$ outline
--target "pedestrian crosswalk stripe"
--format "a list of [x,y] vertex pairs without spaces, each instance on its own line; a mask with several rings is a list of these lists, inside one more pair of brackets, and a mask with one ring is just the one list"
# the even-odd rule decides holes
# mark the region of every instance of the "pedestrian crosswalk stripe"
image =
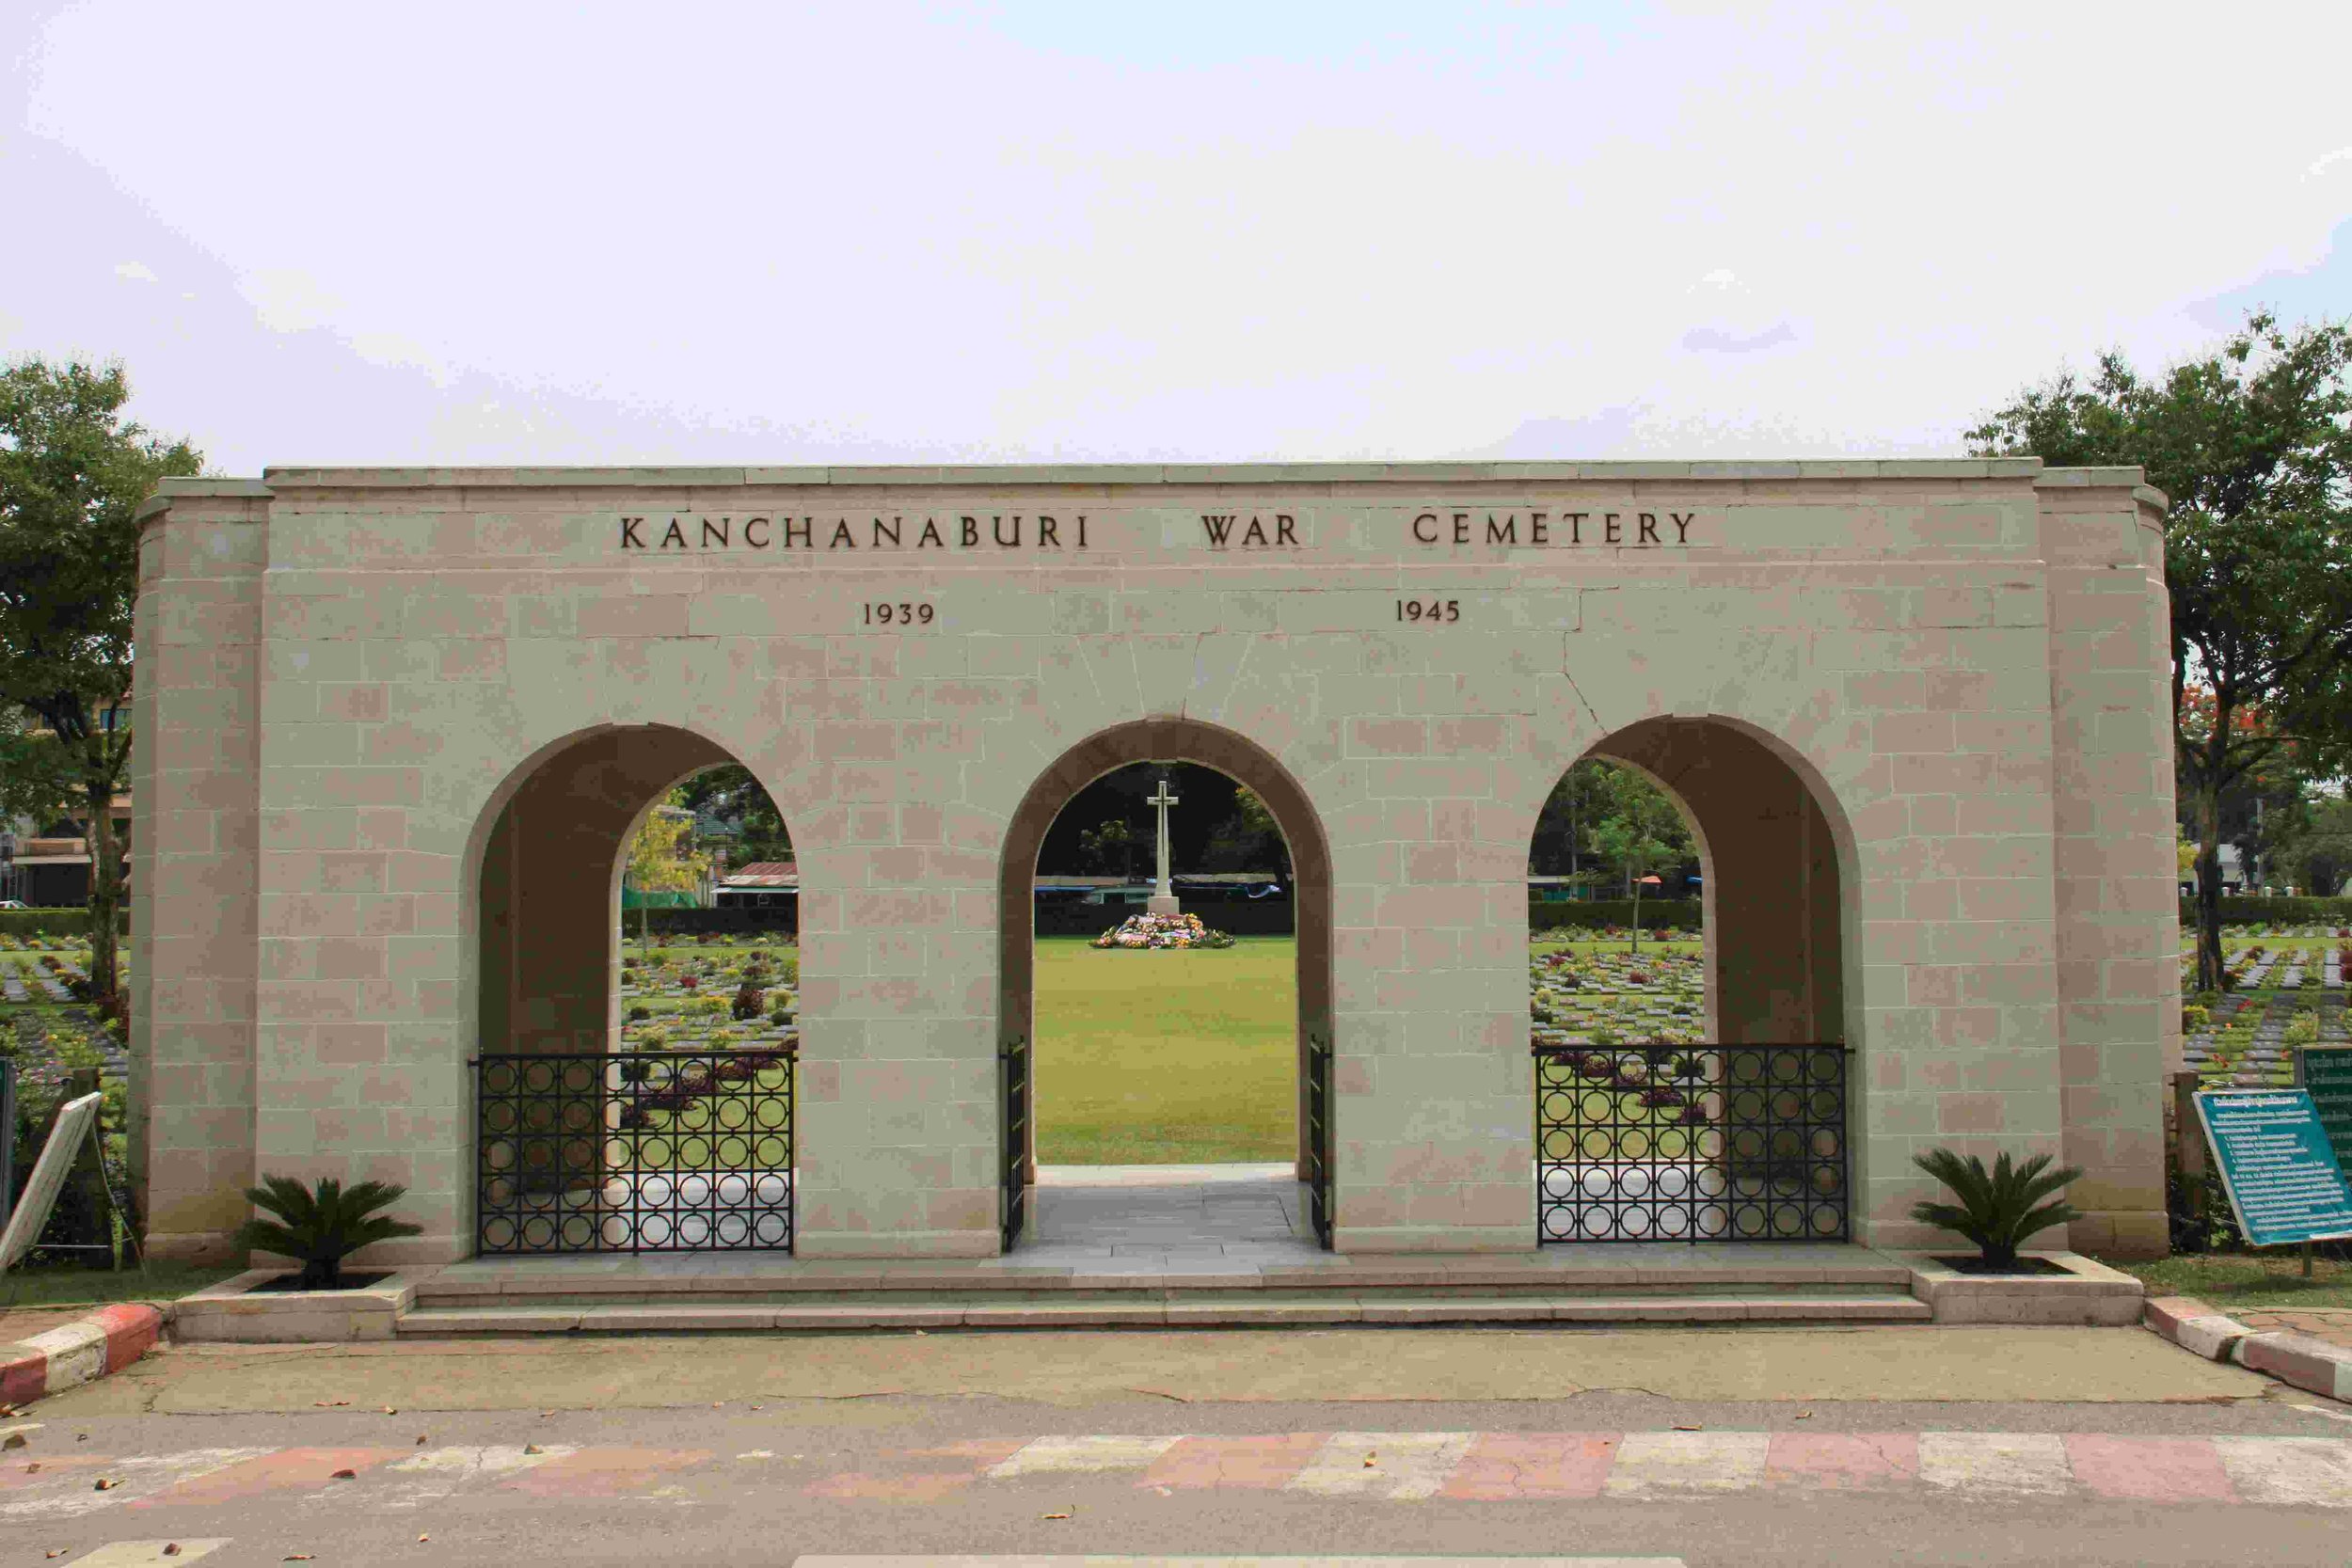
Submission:
[[1178,1436],[1090,1435],[1041,1437],[1024,1446],[1016,1454],[989,1469],[990,1476],[999,1479],[1036,1474],[1098,1472],[1146,1468],[1180,1440]]
[[71,1561],[67,1568],[146,1568],[150,1565],[180,1565],[193,1562],[230,1544],[230,1538],[207,1539],[161,1539],[117,1542],[104,1544]]

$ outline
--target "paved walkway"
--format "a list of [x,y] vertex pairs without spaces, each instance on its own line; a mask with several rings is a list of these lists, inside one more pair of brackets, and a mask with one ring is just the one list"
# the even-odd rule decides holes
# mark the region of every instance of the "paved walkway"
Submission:
[[1306,1192],[1289,1163],[1200,1165],[1039,1166],[1029,1232],[1008,1260],[1026,1267],[1060,1264],[1145,1268],[1198,1262],[1301,1263],[1327,1259],[1315,1242],[1308,1217]]
[[2231,1318],[2255,1331],[2286,1330],[2304,1334],[2352,1351],[2352,1308],[2223,1309]]

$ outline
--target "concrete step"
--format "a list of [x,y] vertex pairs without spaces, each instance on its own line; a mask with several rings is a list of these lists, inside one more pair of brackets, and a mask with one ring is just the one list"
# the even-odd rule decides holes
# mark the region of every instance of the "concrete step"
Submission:
[[784,1286],[711,1279],[660,1282],[660,1286],[581,1282],[555,1286],[507,1280],[499,1291],[435,1289],[430,1279],[419,1283],[414,1305],[421,1309],[515,1307],[587,1309],[621,1307],[880,1307],[951,1299],[978,1305],[1150,1306],[1220,1305],[1231,1302],[1276,1302],[1421,1300],[1624,1300],[1836,1296],[1886,1291],[1908,1294],[1910,1275],[1898,1272],[1860,1280],[1749,1274],[1738,1277],[1658,1280],[1615,1275],[1591,1280],[1574,1277],[1547,1282],[1362,1284],[1343,1280],[1257,1279],[1240,1275],[1139,1276],[1114,1286],[1063,1285],[1050,1281],[934,1282],[883,1289],[824,1289],[801,1282]]
[[1355,1323],[1553,1323],[1598,1324],[1729,1323],[1911,1323],[1931,1321],[1931,1309],[1904,1291],[1862,1288],[1829,1291],[1629,1295],[1450,1294],[1289,1295],[1266,1291],[1236,1291],[1212,1298],[1072,1300],[1066,1292],[1041,1298],[977,1300],[968,1294],[925,1298],[910,1291],[886,1300],[708,1303],[675,1299],[657,1304],[599,1305],[554,1302],[528,1305],[421,1307],[401,1318],[396,1330],[402,1338],[568,1333],[644,1333],[1104,1326],[1225,1327]]

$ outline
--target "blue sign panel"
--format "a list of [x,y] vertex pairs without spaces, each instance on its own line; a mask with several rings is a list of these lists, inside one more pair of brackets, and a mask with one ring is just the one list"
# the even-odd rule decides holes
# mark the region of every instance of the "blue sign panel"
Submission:
[[2309,1092],[2298,1090],[2198,1093],[2196,1104],[2240,1227],[2249,1243],[2262,1246],[2352,1237],[2352,1192],[2336,1159]]

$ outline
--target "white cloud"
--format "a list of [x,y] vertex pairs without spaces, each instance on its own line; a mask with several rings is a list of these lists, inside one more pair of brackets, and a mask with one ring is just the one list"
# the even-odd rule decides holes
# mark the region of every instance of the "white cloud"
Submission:
[[130,280],[152,284],[161,281],[156,274],[141,261],[130,261],[116,263],[113,269],[115,277]]
[[343,309],[343,301],[326,290],[312,276],[296,268],[270,267],[251,271],[239,280],[239,292],[250,302],[261,324],[272,332],[295,332],[332,325]]
[[[201,8],[143,9],[126,52],[127,0],[88,0],[39,21],[0,20],[0,80],[24,103],[23,132],[0,131],[12,199],[60,217],[57,245],[0,252],[0,298],[42,300],[38,322],[0,323],[0,348],[121,356],[151,427],[188,432],[230,472],[278,462],[1410,456],[1586,438],[1619,454],[1957,449],[1959,430],[2022,384],[2110,346],[2159,362],[2211,338],[2193,305],[2316,261],[2344,212],[2343,130],[2334,78],[2352,46],[2352,7],[2313,10],[2288,54],[2262,27],[2215,29],[2188,11],[1988,0],[1963,31],[1899,7],[1663,8],[1631,24],[1600,8],[1300,8],[1257,21],[1211,0],[1175,26],[1117,9],[691,7],[657,30],[627,0],[581,0],[551,36],[526,8],[416,0],[399,30],[292,0],[256,0],[228,24]],[[2055,226],[1985,179],[2110,136],[2116,98],[2080,89],[2085,57],[2114,83],[2264,80],[2264,115],[2135,119],[2136,150]],[[273,87],[185,110],[186,84],[234,69]],[[140,295],[107,276],[122,255],[191,296]],[[655,84],[692,80],[691,111],[668,109]],[[435,113],[403,113],[415,81],[437,83]],[[2217,188],[2233,191],[2233,222],[2207,221]],[[775,59],[822,63],[777,87]]]

